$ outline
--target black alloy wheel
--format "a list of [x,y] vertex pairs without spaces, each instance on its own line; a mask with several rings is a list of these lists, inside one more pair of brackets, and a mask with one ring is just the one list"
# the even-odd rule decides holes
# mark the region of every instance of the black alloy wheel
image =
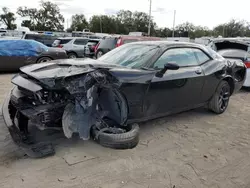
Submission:
[[231,94],[230,90],[230,86],[228,82],[223,80],[218,86],[213,96],[209,102],[208,107],[210,110],[217,114],[221,114],[227,109],[229,102]]
[[221,89],[218,101],[220,110],[222,111],[226,111],[225,110],[227,107],[229,102],[230,92],[230,88],[226,85],[224,85]]

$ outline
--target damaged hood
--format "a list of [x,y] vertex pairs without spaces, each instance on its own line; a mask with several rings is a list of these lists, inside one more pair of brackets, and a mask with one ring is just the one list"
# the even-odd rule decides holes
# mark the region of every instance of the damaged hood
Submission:
[[86,58],[82,59],[74,59],[56,60],[49,62],[37,64],[30,65],[20,68],[21,72],[22,72],[38,80],[46,78],[58,78],[63,77],[72,76],[84,73],[90,72],[94,70],[99,68],[103,68],[108,69],[116,67],[120,67],[119,65],[113,64],[104,63],[97,60],[89,59],[90,58]]
[[51,62],[30,65],[20,68],[21,72],[52,88],[55,87],[55,82],[64,78],[88,73],[94,71],[98,69],[104,69],[109,70],[109,73],[115,77],[121,82],[140,82],[144,83],[150,81],[155,72],[150,71],[134,69],[115,64],[100,61],[88,58],[84,58],[82,59],[71,59],[55,60]]
[[55,83],[55,80],[59,80],[63,78],[73,76],[80,75],[86,73],[88,73],[100,68],[105,69],[109,69],[117,67],[121,67],[119,65],[113,64],[104,63],[97,60],[86,58],[82,58],[84,59],[68,59],[54,60],[54,61],[37,64],[30,65],[20,68],[20,71],[42,83],[49,86],[50,87],[54,87]]

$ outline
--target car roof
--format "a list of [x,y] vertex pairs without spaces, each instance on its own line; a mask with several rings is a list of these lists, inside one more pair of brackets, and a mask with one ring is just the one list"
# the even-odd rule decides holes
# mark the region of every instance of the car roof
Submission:
[[114,39],[118,38],[129,39],[143,39],[147,38],[154,39],[160,39],[158,40],[162,39],[158,37],[154,37],[142,36],[137,36],[123,35],[112,35],[114,36],[109,36],[104,39],[104,40],[107,39]]
[[86,37],[60,37],[56,39],[59,40],[66,40],[71,39],[69,40],[76,39],[90,39]]

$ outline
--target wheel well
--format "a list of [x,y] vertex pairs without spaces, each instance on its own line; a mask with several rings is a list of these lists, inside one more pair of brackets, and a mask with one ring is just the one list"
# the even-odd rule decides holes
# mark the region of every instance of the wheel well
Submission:
[[234,83],[234,82],[232,78],[230,77],[226,77],[228,78],[224,78],[223,80],[228,82],[228,83],[230,87],[230,93],[232,94],[234,91],[234,86],[235,88]]
[[36,62],[36,63],[42,58],[46,58],[44,57],[49,58],[52,60],[53,60],[53,58],[49,56],[43,56],[39,58],[38,58]]

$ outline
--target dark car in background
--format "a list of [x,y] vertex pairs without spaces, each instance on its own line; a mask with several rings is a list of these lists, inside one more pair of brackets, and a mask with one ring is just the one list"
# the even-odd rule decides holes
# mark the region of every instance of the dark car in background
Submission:
[[32,156],[43,156],[54,152],[50,145],[44,145],[32,141],[32,137],[29,133],[30,125],[35,126],[42,130],[47,129],[62,129],[67,138],[71,138],[74,133],[78,134],[82,140],[88,140],[91,136],[103,146],[119,149],[134,148],[139,142],[139,127],[136,123],[200,107],[206,106],[216,114],[221,114],[227,109],[231,95],[239,90],[244,82],[246,68],[242,62],[230,63],[214,51],[209,49],[204,46],[191,43],[158,41],[125,44],[113,50],[96,60],[88,58],[82,59],[76,59],[58,60],[53,63],[37,64],[21,68],[20,73],[13,77],[12,82],[15,86],[7,97],[3,105],[3,117],[14,141],[21,146],[32,152]]
[[108,37],[100,41],[98,45],[96,46],[95,53],[96,58],[102,57],[101,56],[117,47],[118,47],[124,44],[133,42],[142,41],[158,41],[162,39],[160,38],[154,37],[136,36],[128,36],[123,35],[125,36],[120,36]]
[[244,63],[247,69],[246,78],[246,79],[243,85],[245,87],[250,87],[250,40],[245,38],[217,38],[219,39],[214,39],[207,45],[210,47],[219,54],[230,61],[240,61]]
[[81,58],[86,56],[93,56],[93,51],[95,47],[92,46],[94,46],[98,43],[100,39],[94,39],[79,37],[67,37],[65,38],[58,38],[53,42],[52,46],[55,47],[64,49],[67,52],[68,58]]
[[35,33],[27,33],[23,35],[22,38],[22,39],[26,39],[33,40],[37,41],[49,47],[52,47],[52,44],[57,37],[55,36],[43,34]]
[[53,48],[48,47],[41,43],[33,40],[15,40],[1,39],[0,42],[0,71],[15,71],[19,70],[20,67],[27,65],[38,63],[46,62],[52,60],[59,59],[63,59],[67,58],[67,55],[65,51],[66,50]]

